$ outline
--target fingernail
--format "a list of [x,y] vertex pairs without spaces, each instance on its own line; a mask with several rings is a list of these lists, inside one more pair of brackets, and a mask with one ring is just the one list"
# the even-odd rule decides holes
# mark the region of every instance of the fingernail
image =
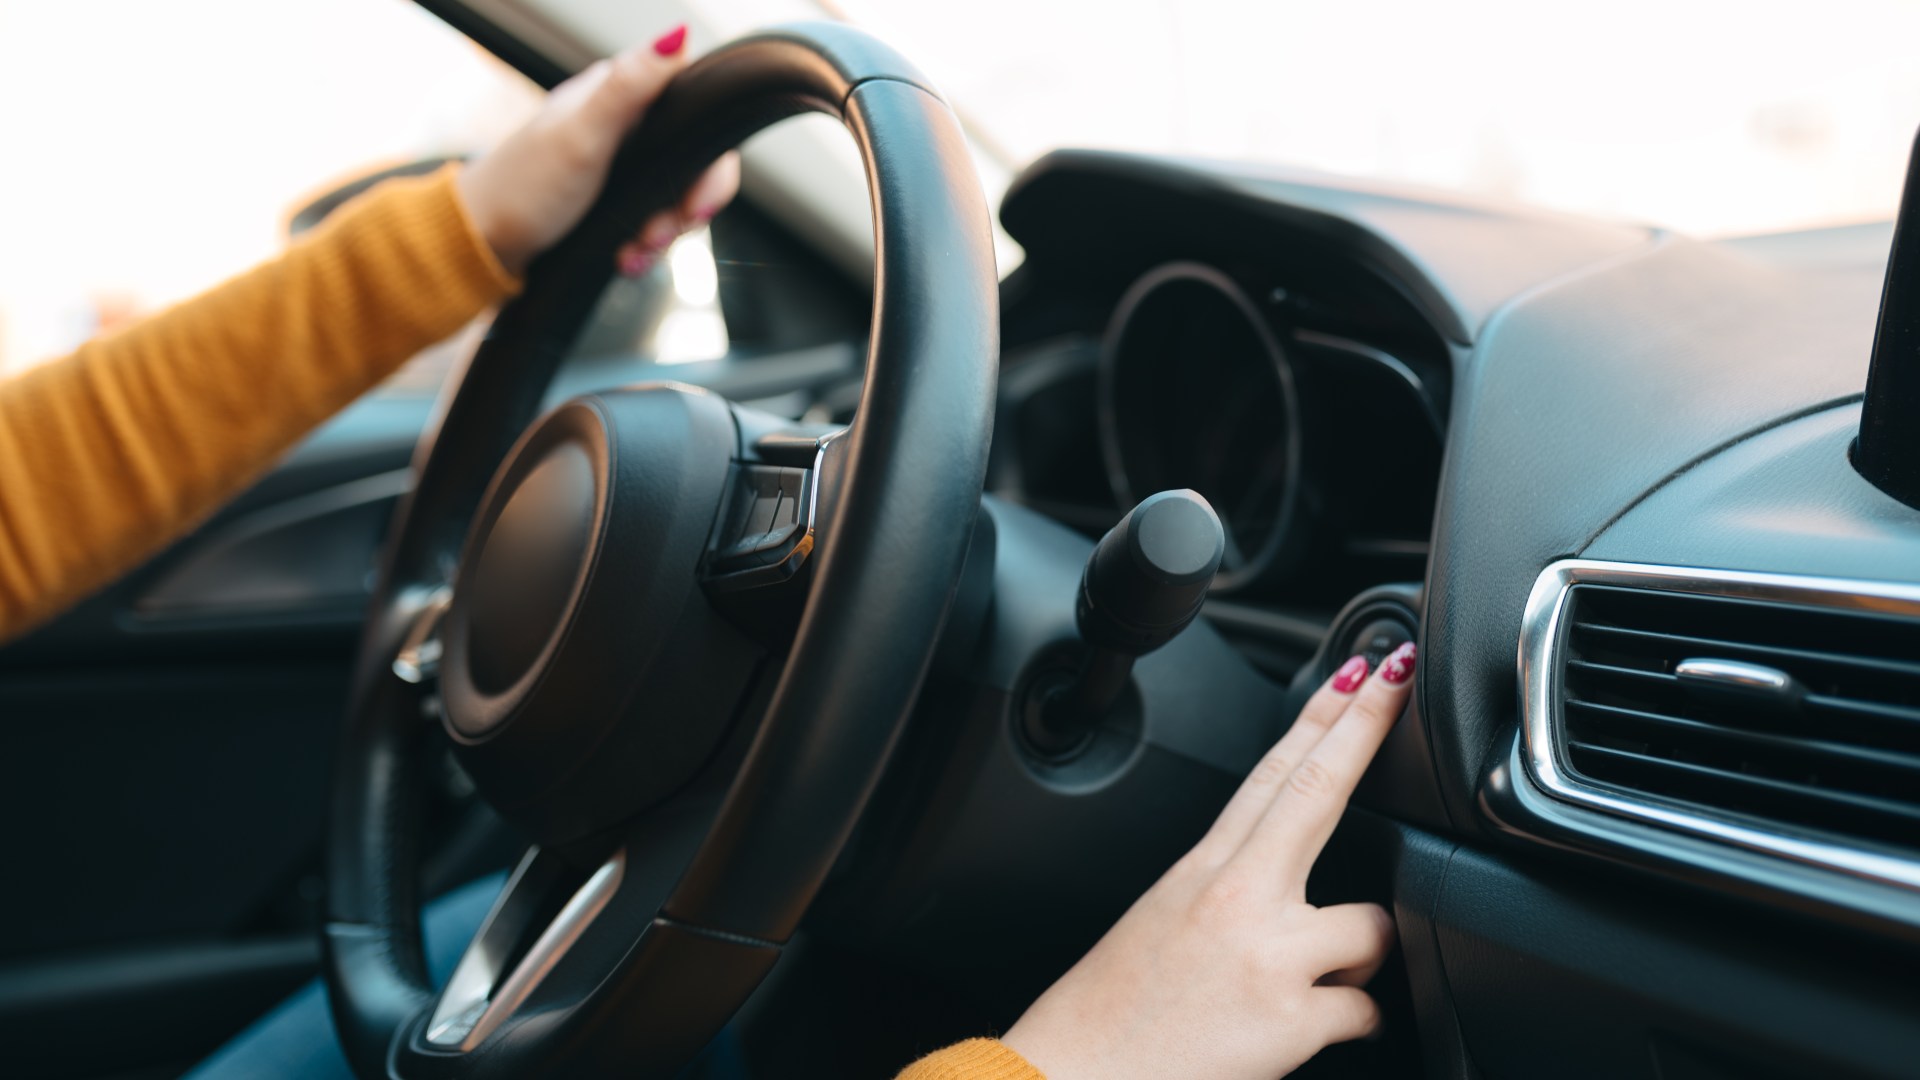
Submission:
[[620,273],[628,277],[640,277],[650,270],[654,262],[654,256],[646,251],[630,249],[621,253],[618,264]]
[[1368,665],[1364,655],[1355,655],[1343,664],[1334,675],[1331,685],[1335,691],[1342,693],[1352,693],[1363,683],[1368,673]]
[[687,28],[684,23],[668,31],[653,42],[652,47],[654,52],[660,57],[671,57],[677,55],[684,47],[687,35]]
[[1409,641],[1396,648],[1382,663],[1379,670],[1380,677],[1389,684],[1398,685],[1407,681],[1411,676],[1416,665],[1417,649],[1414,643]]

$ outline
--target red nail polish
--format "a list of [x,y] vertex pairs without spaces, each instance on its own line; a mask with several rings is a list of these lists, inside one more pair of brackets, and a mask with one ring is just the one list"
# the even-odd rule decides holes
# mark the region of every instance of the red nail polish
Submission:
[[627,250],[620,255],[618,266],[619,272],[628,277],[641,277],[653,266],[654,256],[644,251],[636,250]]
[[1398,685],[1407,681],[1413,673],[1417,658],[1417,648],[1413,642],[1406,642],[1394,650],[1382,663],[1379,670],[1380,677],[1389,684]]
[[1352,693],[1363,683],[1368,673],[1368,666],[1365,656],[1355,655],[1343,664],[1336,672],[1331,682],[1332,688],[1339,693]]
[[653,43],[652,47],[656,54],[662,57],[671,57],[678,54],[684,47],[687,35],[687,27],[682,23],[661,36]]

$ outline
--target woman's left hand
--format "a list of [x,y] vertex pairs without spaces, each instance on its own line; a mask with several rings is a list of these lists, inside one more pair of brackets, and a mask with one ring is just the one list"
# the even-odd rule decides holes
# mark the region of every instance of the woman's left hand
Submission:
[[[536,255],[560,239],[580,220],[600,192],[619,143],[685,63],[685,27],[678,27],[651,43],[598,62],[554,89],[537,116],[491,151],[462,170],[457,184],[473,223],[509,272],[521,274]],[[718,160],[674,207],[657,215],[619,253],[619,269],[630,276],[645,272],[681,233],[699,227],[727,204],[737,191],[740,172],[738,154],[729,153]]]

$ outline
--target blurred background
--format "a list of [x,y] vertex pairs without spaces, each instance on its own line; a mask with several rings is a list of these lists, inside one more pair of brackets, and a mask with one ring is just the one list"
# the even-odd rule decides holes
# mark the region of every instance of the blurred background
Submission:
[[[965,115],[992,198],[1021,165],[1056,145],[1126,148],[1262,161],[1423,185],[1706,235],[1750,234],[1890,217],[1920,110],[1920,2],[1834,0],[1819,6],[1715,0],[1618,0],[1602,7],[1515,0],[700,0],[642,3],[627,22],[665,29],[683,7],[697,12],[695,49],[772,18],[843,17],[864,23],[920,63]],[[0,0],[0,376],[68,351],[90,335],[199,291],[283,246],[293,212],[321,193],[376,168],[483,149],[537,106],[538,90],[408,0]],[[726,350],[725,329],[699,317],[716,271],[694,236],[671,267],[687,315],[654,342],[658,360],[705,360]]]

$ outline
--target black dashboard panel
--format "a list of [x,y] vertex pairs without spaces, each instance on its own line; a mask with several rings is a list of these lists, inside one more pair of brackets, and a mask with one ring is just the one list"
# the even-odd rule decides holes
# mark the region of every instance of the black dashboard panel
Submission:
[[[1158,160],[1076,152],[1049,155],[1016,183],[1001,216],[1028,256],[1005,284],[1002,401],[991,489],[1093,535],[1105,530],[1134,499],[1160,488],[1189,485],[1216,502],[1242,552],[1217,584],[1215,612],[1281,627],[1265,668],[1284,679],[1315,646],[1333,612],[1366,587],[1423,576],[1457,350],[1486,314],[1482,300],[1499,260],[1478,260],[1464,292],[1433,273],[1454,264],[1444,234],[1463,220],[1480,220],[1494,249],[1508,243],[1534,261],[1551,253],[1523,242],[1541,223],[1516,220],[1508,237],[1498,214],[1475,207],[1428,204],[1382,191],[1361,193],[1282,174],[1220,174]],[[1597,258],[1643,242],[1639,230],[1581,225],[1553,259],[1578,248]],[[1406,238],[1384,229],[1393,220],[1410,226]]]
[[1132,286],[1117,307],[1103,343],[1096,401],[1104,460],[1117,506],[1129,506],[1158,491],[1189,487],[1205,494],[1225,525],[1226,549],[1215,585],[1222,589],[1284,571],[1303,547],[1302,424],[1294,365],[1254,301],[1223,274],[1197,262],[1175,262],[1154,269]]
[[1859,427],[1859,406],[1851,401],[1767,428],[1693,467],[1656,490],[1608,526],[1581,553],[1587,558],[1697,566],[1726,566],[1755,571],[1880,580],[1920,581],[1920,511],[1903,505],[1872,486],[1846,463],[1848,448]]
[[[1486,320],[1515,295],[1545,281],[1646,245],[1653,235],[1644,228],[1599,223],[1550,213],[1488,206],[1453,197],[1284,168],[1075,150],[1048,154],[1026,170],[1005,198],[1001,221],[1033,258],[1063,254],[1070,244],[1084,262],[1126,271],[1131,255],[1194,246],[1251,248],[1270,261],[1320,263],[1324,253],[1336,253],[1405,299],[1418,318],[1457,344],[1472,344]],[[1291,238],[1283,247],[1270,242],[1276,227]]]
[[[1522,617],[1541,571],[1565,558],[1920,583],[1920,514],[1871,488],[1849,465],[1891,230],[1861,226],[1715,242],[1239,166],[1071,152],[1043,159],[1013,187],[1002,218],[1029,258],[1005,285],[1006,374],[995,479],[1000,493],[1091,533],[1117,512],[1100,455],[1100,377],[1116,345],[1110,321],[1132,283],[1182,260],[1209,267],[1254,301],[1297,374],[1301,426],[1344,431],[1349,443],[1313,465],[1376,453],[1361,470],[1300,481],[1307,505],[1314,486],[1366,485],[1366,503],[1422,498],[1419,537],[1397,563],[1353,558],[1354,542],[1383,529],[1307,515],[1325,542],[1301,559],[1308,572],[1218,595],[1208,615],[1238,645],[1248,625],[1311,654],[1340,600],[1389,582],[1421,580],[1421,689],[1414,716],[1426,737],[1406,744],[1431,761],[1436,793],[1431,814],[1367,805],[1457,841],[1435,902],[1398,911],[1404,935],[1432,935],[1435,999],[1418,1003],[1423,1038],[1451,1029],[1455,1041],[1428,1055],[1434,1076],[1618,1075],[1908,1075],[1920,1029],[1881,952],[1920,920],[1914,893],[1620,818],[1599,829],[1591,812],[1531,783],[1517,745]],[[1315,348],[1372,349],[1405,365],[1419,390],[1343,414],[1323,377],[1338,361]],[[1850,1004],[1868,984],[1885,988],[1894,1006],[1860,1011]],[[1312,666],[1247,651],[1270,676]],[[1168,361],[1230,385],[1219,362]],[[1436,470],[1427,481],[1405,464],[1425,453]],[[1571,1040],[1586,1043],[1576,1068],[1560,1057]],[[1175,424],[1191,440],[1206,435],[1190,420]]]
[[[1755,257],[1735,247],[1669,237],[1653,248],[1537,288],[1514,301],[1493,319],[1456,385],[1455,412],[1428,581],[1424,699],[1429,716],[1445,717],[1434,734],[1441,779],[1457,823],[1472,821],[1472,800],[1498,731],[1515,714],[1515,665],[1521,614],[1534,576],[1557,558],[1581,553],[1602,531],[1659,485],[1763,430],[1858,396],[1865,380],[1879,285],[1879,267],[1825,264],[1813,269]],[[1676,539],[1690,527],[1678,519],[1670,535]]]

